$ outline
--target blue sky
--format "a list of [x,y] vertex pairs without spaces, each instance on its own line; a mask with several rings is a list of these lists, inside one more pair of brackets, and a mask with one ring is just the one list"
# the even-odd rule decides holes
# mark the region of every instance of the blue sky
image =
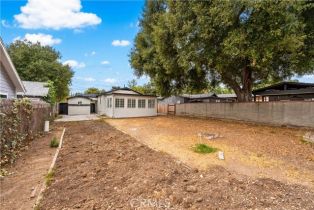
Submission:
[[[62,53],[62,62],[71,65],[75,73],[72,81],[72,85],[71,89],[72,93],[77,92],[81,92],[90,87],[95,87],[108,90],[114,85],[125,86],[127,82],[135,77],[129,63],[129,59],[128,55],[133,45],[133,41],[138,30],[137,24],[142,12],[144,1],[134,1],[80,0],[8,0],[1,0],[1,36],[6,44],[8,44],[17,39],[27,39],[34,42],[39,41],[44,45],[50,45]],[[309,75],[301,78],[295,78],[305,82],[314,82],[314,75]],[[138,78],[138,84],[142,84],[147,82],[149,78]]]
[[[40,0],[16,1],[8,0],[1,1],[1,36],[6,44],[10,44],[13,40],[27,38],[28,40],[35,41],[39,40],[45,45],[50,45],[62,53],[62,62],[72,65],[75,74],[72,80],[71,92],[79,92],[83,91],[89,87],[96,87],[108,90],[113,85],[127,85],[127,82],[135,77],[129,63],[129,59],[128,55],[132,47],[134,38],[138,30],[137,24],[142,12],[144,1],[103,1],[55,0],[52,1]],[[143,84],[149,80],[146,78],[139,78],[137,84]],[[61,4],[51,5],[50,3],[56,1]],[[66,1],[71,1],[67,6],[62,5]],[[62,18],[63,11],[66,14],[67,18]],[[24,5],[25,11],[21,10]],[[68,12],[74,13],[69,16]],[[37,1],[41,1],[41,6]],[[81,9],[78,8],[81,3]],[[70,20],[63,20],[69,18]]]

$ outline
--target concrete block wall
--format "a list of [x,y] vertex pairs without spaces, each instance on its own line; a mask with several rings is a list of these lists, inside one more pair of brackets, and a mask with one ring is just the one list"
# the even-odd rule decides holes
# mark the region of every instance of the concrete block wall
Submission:
[[314,102],[300,101],[288,101],[286,102],[278,102],[256,103],[199,103],[177,104],[176,107],[176,115],[183,116],[189,116],[206,117],[228,119],[240,120],[261,123],[281,125],[288,125],[299,126],[314,127]]

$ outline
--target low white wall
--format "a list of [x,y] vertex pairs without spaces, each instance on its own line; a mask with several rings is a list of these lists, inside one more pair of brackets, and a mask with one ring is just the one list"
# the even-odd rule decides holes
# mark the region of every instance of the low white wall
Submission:
[[72,106],[68,105],[68,115],[90,115],[90,106]]
[[260,123],[283,125],[305,126],[310,127],[314,127],[314,102],[306,101],[288,101],[286,102],[278,102],[256,103],[200,103],[178,104],[176,106],[176,115],[182,115],[204,117],[220,118],[240,120],[255,122]]

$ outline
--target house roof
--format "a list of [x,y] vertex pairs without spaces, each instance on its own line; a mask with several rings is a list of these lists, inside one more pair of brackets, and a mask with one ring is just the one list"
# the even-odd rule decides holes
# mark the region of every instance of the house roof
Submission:
[[235,94],[217,94],[217,97],[222,98],[237,98],[237,95]]
[[17,92],[25,92],[25,89],[19,76],[9,55],[6,50],[5,46],[1,38],[0,39],[0,60],[1,62],[4,67],[4,69],[7,73],[9,77],[13,83],[15,87]]
[[183,94],[182,97],[185,97],[191,99],[198,99],[209,98],[216,97],[218,96],[214,93],[207,93],[203,94]]
[[102,95],[108,95],[112,94],[117,95],[132,95],[143,96],[152,97],[156,97],[155,95],[143,94],[130,88],[124,87],[125,88],[121,88],[113,89],[109,91],[99,94],[99,96]]
[[22,81],[22,82],[24,86],[26,91],[23,93],[17,93],[26,96],[44,97],[48,95],[49,89],[47,86],[49,84],[45,82],[26,81]]
[[82,94],[83,95],[76,95],[68,97],[67,99],[78,98],[85,98],[91,100],[92,100],[92,98]]
[[[262,88],[257,89],[252,91],[253,94],[256,95],[260,95],[261,93],[266,94],[267,92],[271,93],[272,92],[284,91],[289,90],[296,90],[301,89],[314,88],[314,83],[308,83],[290,82],[282,82]],[[303,91],[299,92],[300,93]]]
[[279,95],[297,95],[310,94],[314,94],[314,87],[312,88],[304,88],[298,89],[282,90],[272,90],[259,92],[255,95],[268,96],[274,95],[272,96]]

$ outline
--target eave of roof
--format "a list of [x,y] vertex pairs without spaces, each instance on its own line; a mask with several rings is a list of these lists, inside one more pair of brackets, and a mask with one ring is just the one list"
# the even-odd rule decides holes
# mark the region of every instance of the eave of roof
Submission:
[[293,95],[300,94],[298,95],[307,94],[314,94],[314,88],[301,88],[303,89],[287,90],[280,90],[266,91],[260,92],[255,94],[258,95],[263,96],[286,95]]
[[254,90],[251,92],[255,94],[255,93],[270,89],[277,88],[284,85],[296,85],[302,87],[314,87],[314,83],[309,83],[293,82],[281,82],[276,84],[275,84],[265,87]]
[[8,63],[8,64],[12,71],[8,72],[7,72],[10,78],[14,84],[16,89],[16,92],[24,92],[26,91],[19,76],[11,59],[8,53],[7,52],[4,44],[1,37],[0,37],[1,53],[0,53],[2,58],[4,54],[4,59],[6,59]]

